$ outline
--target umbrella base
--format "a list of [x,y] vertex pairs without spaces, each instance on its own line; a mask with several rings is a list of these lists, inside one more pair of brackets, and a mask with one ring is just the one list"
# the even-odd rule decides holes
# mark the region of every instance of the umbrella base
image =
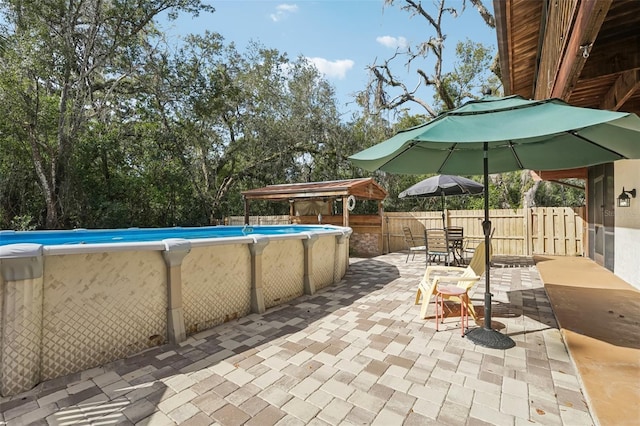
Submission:
[[494,349],[508,349],[515,346],[515,342],[510,337],[495,330],[482,327],[474,328],[468,331],[465,335],[469,340],[477,345]]

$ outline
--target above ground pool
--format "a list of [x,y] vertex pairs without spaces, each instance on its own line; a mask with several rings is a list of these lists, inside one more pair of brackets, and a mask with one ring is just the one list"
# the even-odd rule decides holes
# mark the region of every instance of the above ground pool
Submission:
[[41,244],[47,246],[55,245],[125,243],[158,241],[166,239],[179,238],[190,240],[201,239],[250,236],[258,234],[272,236],[277,235],[296,234],[304,232],[319,232],[336,229],[334,227],[317,225],[262,225],[258,226],[220,226],[196,227],[146,228],[97,229],[50,230],[42,231],[0,231],[0,246],[4,245],[28,243]]
[[[106,230],[86,229],[55,231],[0,231],[0,397],[13,396],[30,389],[40,382],[104,365],[166,343],[178,344],[219,324],[232,321],[240,327],[244,324],[243,317],[277,307],[340,282],[348,269],[350,228],[326,225],[261,225],[172,228],[141,228]],[[233,355],[233,348],[221,348],[222,358]],[[238,338],[247,347],[261,343]]]

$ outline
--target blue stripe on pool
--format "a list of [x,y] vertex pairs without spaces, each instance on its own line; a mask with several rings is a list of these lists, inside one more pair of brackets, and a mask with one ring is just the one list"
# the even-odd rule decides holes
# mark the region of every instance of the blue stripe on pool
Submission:
[[85,229],[34,231],[0,231],[0,246],[4,245],[24,243],[32,243],[45,245],[80,244],[94,244],[159,241],[170,238],[197,239],[231,237],[239,237],[254,234],[269,235],[292,234],[313,231],[335,229],[329,227],[309,225],[264,225],[262,226],[229,226],[195,227],[149,228],[109,229]]

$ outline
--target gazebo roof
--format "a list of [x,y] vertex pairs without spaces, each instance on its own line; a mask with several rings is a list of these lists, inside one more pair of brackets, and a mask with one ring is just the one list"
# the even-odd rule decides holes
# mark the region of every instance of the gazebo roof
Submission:
[[248,200],[254,199],[273,200],[312,199],[331,198],[346,197],[352,195],[358,199],[375,200],[382,200],[387,196],[387,192],[377,183],[371,178],[360,178],[354,179],[302,183],[270,185],[265,187],[249,190],[241,193]]

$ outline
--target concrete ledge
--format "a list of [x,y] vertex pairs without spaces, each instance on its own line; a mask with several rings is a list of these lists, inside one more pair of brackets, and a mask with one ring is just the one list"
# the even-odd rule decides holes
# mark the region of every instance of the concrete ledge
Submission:
[[579,374],[589,408],[600,425],[634,425],[640,417],[640,337],[638,330],[640,319],[640,291],[590,259],[581,257],[538,256],[534,258],[569,354]]

